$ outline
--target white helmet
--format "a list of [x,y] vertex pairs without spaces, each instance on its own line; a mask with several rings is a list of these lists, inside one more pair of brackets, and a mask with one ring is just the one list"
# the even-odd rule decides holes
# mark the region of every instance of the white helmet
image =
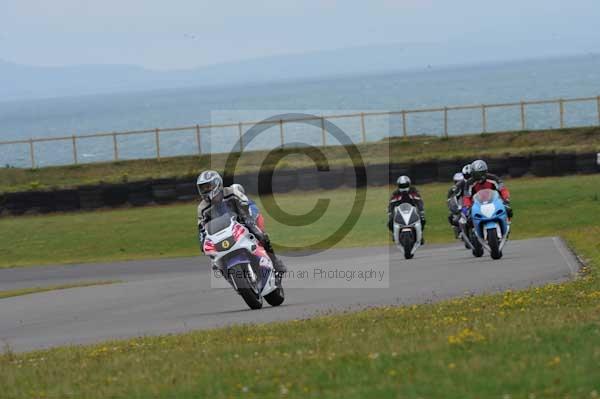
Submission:
[[487,177],[488,167],[486,162],[482,160],[475,160],[471,165],[472,176],[474,180],[479,180],[484,181]]
[[405,175],[401,175],[397,180],[397,183],[399,191],[407,191],[409,190],[411,185],[411,181],[409,177]]
[[454,174],[453,179],[454,183],[457,184],[464,180],[465,180],[464,174],[459,172]]
[[221,177],[218,172],[211,170],[207,170],[200,174],[197,180],[197,188],[199,193],[202,198],[207,201],[211,201],[217,197],[223,192],[223,181]]

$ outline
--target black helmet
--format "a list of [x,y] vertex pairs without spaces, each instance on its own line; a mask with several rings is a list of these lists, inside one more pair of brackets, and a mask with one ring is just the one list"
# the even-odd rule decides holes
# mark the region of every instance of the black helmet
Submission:
[[411,181],[409,177],[405,175],[401,175],[397,180],[398,189],[401,191],[407,191],[409,190],[411,185]]
[[462,169],[462,173],[465,179],[465,180],[469,180],[471,177],[472,169],[471,164],[466,164]]
[[488,168],[488,167],[485,161],[481,160],[476,160],[471,164],[471,168],[472,178],[477,181],[483,181],[487,178]]
[[207,170],[200,174],[197,180],[197,188],[199,193],[202,198],[207,201],[211,201],[219,196],[223,191],[223,181],[221,177],[218,172],[211,170]]

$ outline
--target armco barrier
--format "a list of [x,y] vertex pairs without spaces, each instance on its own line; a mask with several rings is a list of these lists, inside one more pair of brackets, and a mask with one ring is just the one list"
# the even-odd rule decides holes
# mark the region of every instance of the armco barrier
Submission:
[[553,170],[555,175],[567,175],[575,173],[577,169],[576,158],[576,154],[572,153],[567,153],[563,154],[557,154],[554,159],[554,166]]
[[299,177],[298,175],[298,171],[294,170],[276,170],[273,175],[272,186],[272,192],[277,193],[282,193],[292,191],[298,187],[298,181]]
[[[312,169],[310,177],[310,181],[315,183],[306,186],[310,189],[319,189],[319,188],[327,190],[337,188],[343,185],[344,181],[344,168],[340,167],[330,167],[328,171],[319,172],[318,170]],[[299,178],[302,180],[302,177]]]
[[488,164],[489,171],[493,171],[494,174],[498,176],[506,176],[509,174],[509,170],[510,164],[509,159],[505,158],[493,158],[489,159]]
[[[197,193],[194,175],[188,178],[166,179],[149,181],[91,186],[83,186],[75,189],[46,191],[35,191],[0,194],[0,214],[19,215],[35,213],[62,212],[124,206],[139,206],[197,200]],[[491,171],[496,174],[519,177],[529,173],[538,176],[548,176],[565,175],[576,173],[600,173],[598,153],[566,154],[534,154],[527,156],[498,157],[487,160]],[[366,166],[367,184],[371,186],[383,186],[395,183],[398,176],[405,174],[411,176],[415,184],[420,184],[437,181],[450,183],[453,173],[459,170],[472,159],[456,159],[413,163],[395,163]],[[354,187],[356,183],[355,170],[351,167],[331,166],[329,171],[319,171],[315,168],[306,168],[295,170],[279,170],[274,174],[273,189],[276,194],[297,190],[304,191],[345,187]],[[260,181],[254,172],[235,176],[235,183],[242,184],[250,196],[259,194],[257,183],[262,184],[261,193],[269,193],[271,189],[266,173]],[[226,177],[226,185],[234,182],[234,178]]]
[[176,191],[177,199],[179,201],[190,201],[197,198],[198,194],[195,179],[192,181],[178,181],[175,187]]
[[111,207],[121,206],[127,203],[129,196],[130,189],[129,185],[125,184],[117,184],[115,185],[108,185],[103,188],[102,194],[102,198],[104,205]]
[[367,181],[368,185],[375,186],[383,186],[389,184],[389,165],[385,164],[378,164],[374,165],[367,165],[366,167]]
[[80,208],[86,210],[91,210],[95,209],[100,208],[107,204],[103,201],[103,191],[102,186],[85,186],[78,189],[78,194],[80,201]]
[[543,177],[550,176],[554,175],[554,161],[555,155],[551,154],[533,154],[531,158],[530,172],[534,175],[539,177]]
[[132,183],[129,194],[128,201],[131,205],[136,206],[142,206],[147,205],[153,203],[154,199],[152,191],[152,182],[143,182],[139,183]]
[[58,190],[54,192],[56,208],[56,211],[61,212],[67,212],[74,211],[80,209],[80,198],[77,190]]
[[246,193],[250,195],[256,195],[259,193],[258,186],[258,180],[255,174],[243,174],[235,177],[235,183],[242,184],[245,189]]
[[508,160],[509,166],[508,171],[509,177],[517,178],[522,176],[528,173],[530,166],[530,158],[525,156],[511,156]]
[[588,153],[586,154],[577,154],[576,159],[576,171],[579,173],[596,173],[600,171],[600,163],[598,158],[598,154],[594,153]]
[[461,170],[464,164],[467,163],[460,160],[455,160],[443,160],[438,162],[437,173],[437,177],[438,181],[451,181],[455,173]]
[[26,204],[26,208],[28,213],[43,213],[56,212],[56,207],[55,196],[53,192],[35,191],[25,198]]
[[434,161],[428,161],[415,164],[413,168],[412,173],[410,176],[413,183],[418,184],[423,184],[438,181],[438,162]]
[[27,202],[27,197],[30,193],[25,192],[23,193],[10,193],[5,195],[4,206],[4,212],[14,216],[21,215],[25,213],[27,209],[26,200]]
[[177,200],[177,194],[176,187],[177,183],[175,179],[163,179],[158,181],[154,181],[152,184],[152,195],[154,202],[160,204],[164,204],[174,202]]

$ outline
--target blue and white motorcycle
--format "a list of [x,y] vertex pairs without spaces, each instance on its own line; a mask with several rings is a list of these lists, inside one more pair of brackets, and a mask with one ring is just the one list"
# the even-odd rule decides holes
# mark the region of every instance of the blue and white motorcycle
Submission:
[[475,194],[472,201],[474,201],[471,212],[471,217],[473,222],[475,235],[485,250],[489,251],[493,259],[500,259],[503,255],[502,250],[508,238],[510,231],[510,224],[505,206],[497,191],[489,189],[484,189]]

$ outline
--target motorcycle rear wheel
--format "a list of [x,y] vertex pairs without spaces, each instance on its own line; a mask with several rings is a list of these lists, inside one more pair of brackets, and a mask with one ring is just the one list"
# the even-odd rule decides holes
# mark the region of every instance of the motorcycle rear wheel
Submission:
[[264,296],[264,298],[270,305],[275,307],[280,305],[284,302],[285,298],[285,293],[283,288],[280,284],[279,287],[275,290],[268,294]]
[[413,252],[412,254],[412,249],[414,245],[414,243],[404,243],[403,246],[404,251],[404,255],[405,259],[412,259],[414,256]]

